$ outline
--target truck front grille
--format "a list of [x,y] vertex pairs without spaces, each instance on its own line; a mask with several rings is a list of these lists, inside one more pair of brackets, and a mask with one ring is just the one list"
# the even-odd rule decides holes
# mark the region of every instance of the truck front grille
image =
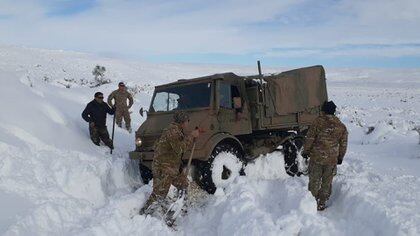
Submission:
[[145,136],[143,137],[142,138],[142,146],[143,148],[152,149],[154,148],[155,141],[160,137],[158,136]]

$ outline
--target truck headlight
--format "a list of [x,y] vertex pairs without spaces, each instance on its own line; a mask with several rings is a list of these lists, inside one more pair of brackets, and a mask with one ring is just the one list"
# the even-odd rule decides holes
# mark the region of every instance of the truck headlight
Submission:
[[142,140],[138,137],[137,139],[136,137],[135,144],[138,148],[139,147],[141,146],[142,142]]

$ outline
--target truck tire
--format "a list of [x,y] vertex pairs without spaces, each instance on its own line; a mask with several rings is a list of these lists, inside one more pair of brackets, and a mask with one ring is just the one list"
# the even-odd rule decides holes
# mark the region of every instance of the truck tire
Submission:
[[303,142],[303,138],[299,137],[297,137],[287,141],[283,144],[283,150],[285,165],[285,169],[287,174],[293,177],[295,175],[299,176],[303,173],[299,172],[298,153],[302,150],[304,141]]
[[[221,182],[215,180],[214,173],[220,174],[220,179],[228,181],[231,178],[235,178],[243,173],[242,166],[242,160],[243,154],[242,149],[235,145],[228,143],[221,143],[216,146],[212,152],[208,161],[198,164],[199,177],[198,182],[199,186],[211,194],[214,194],[217,188],[214,182]],[[236,161],[240,162],[240,166],[239,170],[236,166],[225,165],[222,161],[215,167],[214,163],[218,156],[224,152],[229,153],[236,157]],[[214,168],[221,168],[216,170]]]
[[140,173],[142,180],[144,184],[148,184],[149,182],[153,177],[152,171],[149,168],[142,164],[139,164]]

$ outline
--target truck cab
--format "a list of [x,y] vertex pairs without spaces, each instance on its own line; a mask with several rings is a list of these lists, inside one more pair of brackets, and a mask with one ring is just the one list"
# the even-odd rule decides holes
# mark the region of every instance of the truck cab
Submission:
[[[146,120],[139,128],[136,132],[137,147],[135,151],[130,153],[131,159],[140,159],[143,164],[150,168],[153,158],[154,144],[161,134],[163,130],[171,123],[174,113],[181,110],[189,114],[190,120],[190,130],[184,130],[188,133],[197,126],[202,133],[196,143],[196,148],[193,159],[206,161],[209,157],[208,155],[212,148],[208,145],[215,141],[216,136],[232,136],[250,134],[252,130],[249,107],[246,94],[244,79],[232,73],[225,73],[188,80],[181,80],[177,82],[156,87],[150,105]],[[184,158],[188,158],[188,153],[184,153]]]

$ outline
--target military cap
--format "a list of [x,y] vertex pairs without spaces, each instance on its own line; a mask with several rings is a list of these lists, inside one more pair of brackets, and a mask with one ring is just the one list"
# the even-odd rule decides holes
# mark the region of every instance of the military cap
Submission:
[[333,115],[334,114],[336,110],[336,106],[333,101],[327,101],[329,102],[324,102],[324,104],[322,106],[322,111],[326,113],[327,114]]
[[96,92],[94,95],[95,98],[103,95],[104,94],[100,92]]
[[184,123],[184,122],[189,120],[189,116],[185,112],[179,111],[175,113],[173,117],[174,122],[181,124]]

